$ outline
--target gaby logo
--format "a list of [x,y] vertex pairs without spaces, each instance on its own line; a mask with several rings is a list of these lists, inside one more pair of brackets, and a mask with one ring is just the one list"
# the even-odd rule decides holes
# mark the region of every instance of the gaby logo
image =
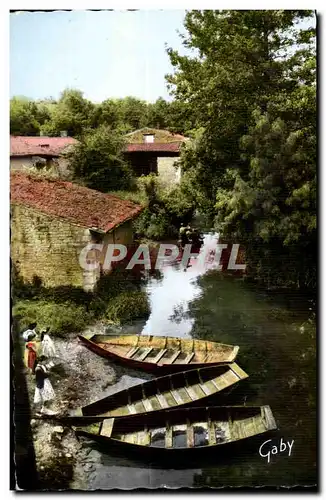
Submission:
[[[222,270],[224,266],[228,270],[245,271],[246,265],[242,263],[237,263],[239,251],[239,244],[234,244],[230,245],[217,243],[203,247],[200,252],[192,252],[192,245],[187,243],[181,251],[177,245],[171,244],[160,244],[153,258],[153,251],[148,245],[144,244],[139,245],[131,255],[128,255],[128,250],[127,246],[120,244],[109,244],[105,247],[104,244],[88,243],[82,250],[79,256],[79,265],[86,271],[92,271],[100,267],[104,270],[108,270],[112,269],[112,264],[118,262],[126,261],[126,269],[130,270],[137,266],[143,266],[145,270],[158,269],[162,269],[164,266],[179,262],[185,269],[189,264],[193,267],[200,268],[204,271],[211,269]],[[222,251],[229,251],[226,266],[225,257],[222,265]]]
[[275,455],[279,453],[287,452],[289,457],[291,456],[292,449],[293,443],[294,445],[294,440],[290,441],[283,441],[282,437],[279,443],[279,446],[272,443],[272,440],[270,439],[266,441],[260,446],[259,451],[259,455],[264,458],[267,458],[267,462],[270,463],[271,457],[271,455]]

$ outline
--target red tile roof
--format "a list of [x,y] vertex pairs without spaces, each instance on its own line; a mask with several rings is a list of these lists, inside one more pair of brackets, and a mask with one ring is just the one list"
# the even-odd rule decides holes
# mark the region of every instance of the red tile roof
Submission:
[[33,208],[51,216],[63,218],[70,222],[83,227],[92,228],[97,228],[106,232],[111,230],[116,226],[136,216],[142,210],[141,206],[129,201],[123,200],[115,196],[106,194],[69,182],[57,180],[52,180],[39,176],[32,175],[17,171],[11,172],[11,203],[25,205]]
[[130,153],[135,152],[160,152],[179,153],[180,151],[181,142],[167,143],[157,143],[131,143],[127,144],[124,151]]
[[71,137],[51,137],[37,136],[33,137],[21,136],[10,136],[10,156],[27,156],[31,155],[46,156],[59,156],[68,145],[78,144],[77,140]]

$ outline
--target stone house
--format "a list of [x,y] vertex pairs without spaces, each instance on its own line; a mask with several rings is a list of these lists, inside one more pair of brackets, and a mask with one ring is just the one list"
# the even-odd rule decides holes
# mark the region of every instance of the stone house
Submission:
[[164,185],[172,185],[181,181],[181,171],[178,162],[182,145],[189,139],[181,135],[170,132],[166,130],[157,129],[143,128],[126,135],[127,144],[125,150],[125,157],[132,167],[137,176],[146,175],[153,173],[157,174]]
[[[36,278],[40,279],[44,287],[52,287],[69,285],[80,287],[88,291],[93,290],[101,274],[106,252],[106,248],[109,243],[131,244],[133,240],[132,220],[140,213],[142,207],[134,203],[59,179],[48,179],[42,175],[37,175],[14,170],[11,174],[11,259],[18,273],[25,282],[31,282]],[[80,263],[81,250],[85,251],[86,244],[103,244],[103,252],[92,249],[86,252],[87,263],[93,264],[94,269],[85,269]]]
[[25,136],[10,136],[10,170],[45,171],[63,178],[69,178],[68,162],[64,155],[71,150],[78,141],[71,137],[55,137],[35,136],[31,137]]

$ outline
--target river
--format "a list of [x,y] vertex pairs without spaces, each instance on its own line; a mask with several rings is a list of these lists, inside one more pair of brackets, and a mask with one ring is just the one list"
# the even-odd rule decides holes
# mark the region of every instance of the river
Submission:
[[[279,446],[280,440],[293,442],[290,457],[288,450],[272,455],[269,464],[266,457],[259,456],[259,446],[266,440],[262,436],[255,448],[248,450],[244,441],[242,452],[224,460],[211,457],[202,462],[176,464],[144,463],[141,459],[103,449],[92,443],[86,443],[97,455],[95,468],[88,477],[89,489],[134,488],[151,488],[269,486],[287,487],[296,485],[309,486],[316,484],[316,337],[310,302],[299,294],[284,292],[283,296],[270,294],[249,285],[240,277],[214,270],[208,270],[197,264],[195,259],[192,266],[185,269],[179,262],[162,268],[160,277],[149,277],[145,286],[151,303],[151,313],[145,325],[138,322],[122,330],[130,332],[136,329],[144,333],[209,339],[240,346],[237,362],[250,375],[230,397],[218,400],[216,404],[270,405],[279,428],[272,440],[271,445]],[[146,374],[123,369],[117,384],[110,388],[110,393],[149,378]],[[209,232],[205,237],[203,253],[218,236]]]

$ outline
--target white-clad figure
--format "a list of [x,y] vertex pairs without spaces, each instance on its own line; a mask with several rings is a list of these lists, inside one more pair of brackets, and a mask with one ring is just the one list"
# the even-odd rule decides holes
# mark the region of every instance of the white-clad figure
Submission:
[[48,357],[46,358],[51,358],[56,356],[56,352],[54,344],[47,332],[49,331],[49,328],[41,332],[41,337],[42,355]]
[[48,366],[44,364],[45,357],[40,355],[38,362],[36,363],[35,374],[36,384],[34,396],[34,404],[37,405],[41,404],[41,413],[54,414],[56,413],[50,410],[45,407],[46,403],[47,403],[55,398],[55,393],[53,389],[52,385],[49,379]]
[[23,332],[22,336],[26,343],[28,341],[30,337],[36,337],[37,335],[35,329],[37,325],[37,323],[31,323],[30,325],[29,323],[28,329]]

